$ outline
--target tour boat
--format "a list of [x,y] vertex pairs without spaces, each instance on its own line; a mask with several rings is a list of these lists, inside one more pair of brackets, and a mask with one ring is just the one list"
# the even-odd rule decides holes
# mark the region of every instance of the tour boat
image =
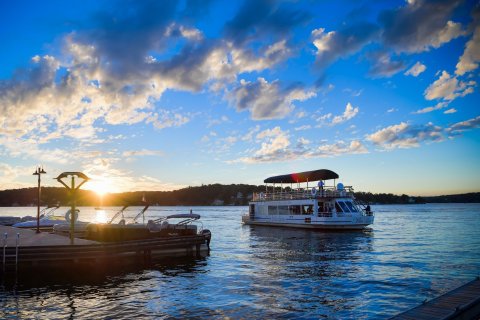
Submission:
[[[270,177],[264,180],[267,191],[253,194],[253,198],[249,205],[249,212],[242,217],[242,223],[250,225],[275,226],[320,229],[363,229],[374,222],[374,215],[369,205],[363,205],[356,201],[352,186],[345,186],[341,183],[336,184],[336,179],[340,178],[338,174],[330,170],[323,169]],[[326,182],[333,179],[333,185],[327,187]],[[267,185],[273,183],[273,188]],[[309,184],[319,182],[311,186]]]

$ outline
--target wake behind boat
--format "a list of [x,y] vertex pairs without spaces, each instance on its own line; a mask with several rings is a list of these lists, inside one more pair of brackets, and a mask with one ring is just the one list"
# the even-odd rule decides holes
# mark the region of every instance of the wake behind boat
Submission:
[[[362,229],[374,222],[374,215],[369,206],[363,206],[355,200],[352,186],[345,186],[341,183],[335,184],[335,179],[339,178],[338,174],[330,170],[322,169],[318,170],[303,172],[271,177],[264,180],[266,184],[273,183],[273,188],[266,187],[266,193],[253,193],[253,199],[249,204],[249,213],[242,217],[242,223],[250,225],[260,225],[304,228],[325,229]],[[333,186],[326,186],[325,181],[333,180]],[[309,187],[308,183],[318,182],[317,186]],[[291,186],[284,188],[284,184]],[[281,186],[275,188],[276,184]],[[306,182],[306,186],[301,184]],[[297,187],[293,188],[294,183]]]

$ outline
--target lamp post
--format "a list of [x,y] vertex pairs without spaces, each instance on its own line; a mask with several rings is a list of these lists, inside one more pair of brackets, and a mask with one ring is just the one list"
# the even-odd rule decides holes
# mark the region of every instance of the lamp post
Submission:
[[37,224],[36,233],[40,233],[39,227],[40,213],[40,207],[41,187],[41,175],[46,173],[43,168],[43,167],[38,166],[33,174],[38,176],[38,183],[37,206]]
[[[80,172],[64,172],[55,179],[61,184],[69,191],[70,195],[71,202],[70,217],[70,244],[73,245],[74,243],[74,238],[76,207],[76,198],[77,192],[84,183],[85,183],[90,179],[86,175]],[[71,183],[69,187],[68,182],[61,179],[68,179],[68,177],[71,177]],[[75,177],[77,177],[77,183],[79,178],[83,180],[77,185],[75,185]]]

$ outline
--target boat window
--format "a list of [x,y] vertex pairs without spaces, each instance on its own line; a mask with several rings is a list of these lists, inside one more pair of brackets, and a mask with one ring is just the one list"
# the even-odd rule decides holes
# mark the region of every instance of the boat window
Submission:
[[342,208],[339,206],[338,202],[335,202],[335,204],[336,212],[339,213],[343,212]]
[[313,214],[313,205],[303,205],[302,208],[302,214],[307,215]]
[[278,206],[278,214],[281,215],[289,215],[289,207],[287,206]]
[[318,212],[324,212],[324,203],[322,202],[318,202]]
[[290,215],[300,215],[301,210],[300,206],[292,206],[288,207],[290,208]]
[[268,215],[277,215],[277,206],[268,206]]
[[347,212],[351,212],[350,211],[345,203],[346,202],[340,201],[338,201],[338,202],[342,208],[344,212],[349,213]]
[[356,207],[351,203],[353,202],[348,201],[346,202],[345,202],[348,207],[349,208],[351,212],[357,212],[357,211]]

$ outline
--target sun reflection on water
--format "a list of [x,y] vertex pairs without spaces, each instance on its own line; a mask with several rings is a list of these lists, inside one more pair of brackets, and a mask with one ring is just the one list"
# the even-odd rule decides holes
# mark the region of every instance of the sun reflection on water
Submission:
[[107,214],[105,210],[98,208],[95,211],[95,218],[94,222],[101,223],[106,223],[108,220]]

